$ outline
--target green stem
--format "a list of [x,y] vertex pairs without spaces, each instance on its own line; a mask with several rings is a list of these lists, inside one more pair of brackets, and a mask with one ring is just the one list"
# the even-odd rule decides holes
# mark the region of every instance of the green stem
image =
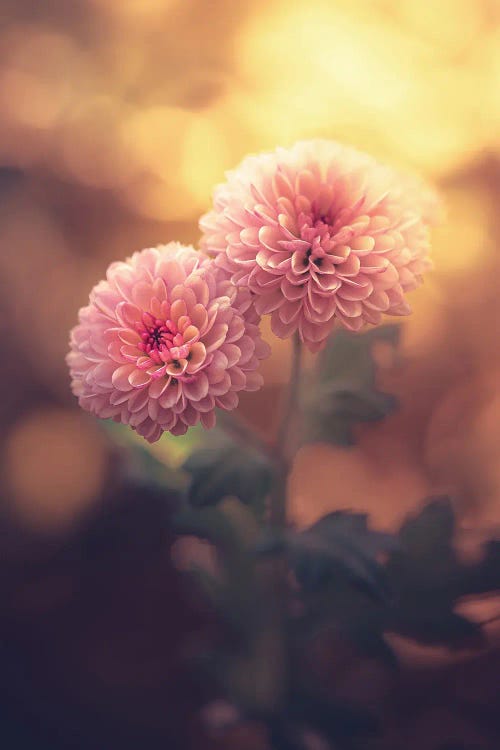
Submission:
[[[270,638],[273,644],[272,657],[269,661],[270,671],[269,677],[273,686],[274,704],[273,711],[275,717],[270,719],[269,728],[274,744],[278,741],[276,737],[276,718],[283,712],[286,702],[289,665],[289,647],[286,636],[287,586],[287,561],[279,555],[272,560],[262,581],[266,594],[267,603],[265,609]],[[269,523],[278,534],[284,531],[287,518],[287,491],[288,479],[297,444],[301,355],[301,343],[297,333],[293,340],[290,378],[285,394],[281,419],[273,453],[276,469],[274,482],[270,500]]]
[[288,478],[297,444],[297,427],[299,411],[300,372],[301,366],[301,344],[298,332],[293,336],[290,379],[286,391],[285,400],[274,453],[277,465],[276,478],[271,498],[270,513],[270,524],[277,528],[283,528],[286,523],[286,507]]

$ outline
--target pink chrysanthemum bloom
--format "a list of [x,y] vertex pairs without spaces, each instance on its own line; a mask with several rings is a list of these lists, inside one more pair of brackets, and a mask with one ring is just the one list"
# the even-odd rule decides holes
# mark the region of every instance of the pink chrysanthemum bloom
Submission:
[[257,390],[262,384],[262,376],[256,372],[260,360],[268,355],[270,347],[260,338],[259,317],[254,311],[249,290],[238,290],[216,266],[213,261],[194,249],[173,242],[167,245],[138,252],[124,262],[112,263],[108,269],[106,279],[95,286],[90,295],[90,304],[79,311],[79,324],[71,332],[68,359],[73,388],[81,407],[102,418],[110,418],[129,425],[150,442],[156,441],[165,430],[179,436],[199,421],[207,428],[215,426],[215,407],[231,410],[238,405],[238,391]]
[[420,283],[422,273],[430,266],[428,228],[436,213],[437,202],[432,191],[426,189],[416,180],[403,177],[364,154],[331,141],[316,140],[298,143],[291,148],[246,158],[238,168],[227,175],[227,182],[215,188],[214,208],[201,219],[202,247],[216,258],[216,262],[230,277],[235,284],[247,286],[254,294],[257,314],[271,313],[272,330],[283,339],[298,330],[301,338],[314,351],[320,349],[336,322],[351,330],[358,330],[365,324],[379,324],[383,314],[404,315],[411,311],[404,294]]

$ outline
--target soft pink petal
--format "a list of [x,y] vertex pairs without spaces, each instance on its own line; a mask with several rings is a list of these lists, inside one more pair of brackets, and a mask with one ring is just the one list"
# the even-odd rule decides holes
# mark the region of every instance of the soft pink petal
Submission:
[[[227,182],[216,188],[213,210],[201,220],[202,246],[215,256],[217,264],[238,285],[248,285],[255,296],[255,307],[259,315],[271,314],[273,332],[286,338],[299,329],[306,344],[314,351],[321,346],[320,336],[327,338],[337,322],[355,331],[365,323],[376,324],[382,311],[398,314],[409,308],[400,301],[387,306],[385,296],[372,296],[373,289],[388,293],[397,286],[407,292],[420,284],[422,273],[429,268],[428,225],[435,220],[437,203],[431,191],[417,180],[404,177],[365,154],[331,141],[316,140],[300,142],[290,148],[246,159],[228,175]],[[323,302],[306,294],[312,284]],[[325,300],[338,297],[339,304],[329,304]],[[365,300],[370,311],[365,317]],[[376,310],[377,299],[382,307]]]
[[[250,290],[235,287],[224,268],[195,250],[175,243],[135,253],[128,261],[111,264],[105,281],[99,283],[91,293],[90,303],[79,312],[79,322],[70,335],[70,351],[67,357],[72,379],[72,389],[83,408],[99,416],[128,424],[147,440],[153,442],[166,430],[180,435],[201,419],[205,427],[215,425],[215,408],[234,409],[238,402],[237,391],[255,389],[263,381],[254,371],[271,350],[260,337],[258,314]],[[258,240],[258,228],[254,228],[242,236],[250,243]]]

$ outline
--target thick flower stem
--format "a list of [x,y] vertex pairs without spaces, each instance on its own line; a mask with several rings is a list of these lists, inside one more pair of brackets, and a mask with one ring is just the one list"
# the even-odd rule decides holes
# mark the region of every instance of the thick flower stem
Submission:
[[[270,672],[269,677],[273,687],[274,705],[268,728],[275,745],[276,721],[279,724],[286,709],[287,691],[287,683],[289,671],[289,645],[286,638],[287,598],[287,562],[279,553],[270,563],[262,580],[266,595],[266,611],[268,633],[273,646],[268,658]],[[275,464],[275,478],[270,500],[269,524],[278,536],[285,530],[287,515],[287,488],[289,475],[297,445],[301,356],[301,343],[297,333],[293,339],[291,371],[283,405],[282,416],[273,453]]]
[[286,523],[286,507],[288,478],[293,458],[297,445],[297,432],[299,408],[300,375],[301,363],[301,342],[297,332],[292,339],[293,345],[290,378],[286,393],[284,405],[275,448],[275,457],[277,465],[276,477],[270,504],[270,523],[274,528],[282,529]]

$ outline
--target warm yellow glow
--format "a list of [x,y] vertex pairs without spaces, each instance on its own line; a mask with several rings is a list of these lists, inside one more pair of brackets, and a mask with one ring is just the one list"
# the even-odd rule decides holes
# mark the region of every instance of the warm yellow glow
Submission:
[[214,185],[223,179],[223,165],[231,163],[228,157],[228,143],[229,139],[224,132],[224,122],[213,113],[202,113],[192,120],[186,132],[183,147],[183,160],[180,178],[191,195],[191,202],[201,213],[206,207]]
[[65,87],[57,89],[29,73],[14,69],[8,69],[0,75],[0,106],[5,117],[11,120],[17,125],[46,129],[53,126],[63,107],[66,96]]
[[15,499],[14,512],[24,523],[43,531],[51,531],[68,525],[91,504],[99,490],[104,477],[106,457],[103,451],[103,442],[96,427],[90,420],[83,424],[77,415],[58,409],[44,409],[20,420],[11,433],[8,441],[5,467],[9,490]]
[[492,248],[491,236],[488,231],[489,217],[489,207],[487,197],[481,191],[471,192],[466,186],[447,191],[447,205],[446,220],[434,230],[435,242],[434,258],[436,271],[440,274],[444,274],[449,271],[465,271],[468,267],[477,265],[480,261]]
[[115,14],[118,18],[129,19],[135,22],[158,18],[158,16],[162,16],[174,0],[90,0],[90,2],[99,8],[109,13]]
[[[446,219],[433,235],[435,270],[409,298],[415,313],[405,321],[402,359],[419,371],[405,392],[428,414],[457,386],[456,414],[469,387],[469,369],[499,372],[498,349],[490,343],[499,314],[497,283],[500,272],[496,242],[500,228],[500,12],[495,0],[266,0],[213,2],[202,0],[90,0],[62,3],[59,17],[46,3],[24,0],[37,12],[12,18],[0,32],[0,163],[2,170],[0,273],[10,335],[23,345],[30,334],[21,359],[53,393],[69,395],[66,367],[67,333],[91,285],[103,274],[108,263],[145,246],[176,239],[197,243],[199,215],[209,207],[212,188],[246,154],[316,136],[338,139],[406,170],[414,170],[439,185],[446,207]],[[46,425],[18,422],[9,440],[10,477],[20,488],[20,506],[28,517],[49,490],[56,499],[72,491],[57,475],[49,452],[58,450],[85,491],[74,507],[90,498],[83,470],[93,458],[91,445],[82,464],[65,444],[67,423],[48,415]],[[457,432],[459,442],[474,427],[481,455],[465,455],[467,471],[483,473],[496,488],[499,476],[481,465],[481,456],[493,463],[487,443],[499,442],[493,424],[499,409],[485,398],[476,423]],[[324,456],[324,475],[316,488],[323,501],[332,466],[355,477],[353,504],[375,485],[378,456],[367,469],[362,453],[352,455],[350,470],[340,454]],[[427,484],[406,455],[401,457],[402,472],[383,478],[381,494],[388,493],[387,507],[406,500],[412,504],[425,490]],[[277,341],[262,369],[268,388],[277,390],[288,377],[289,342]],[[41,476],[41,491],[24,471],[24,453],[51,431],[56,437],[33,458],[33,477]],[[58,524],[65,512],[59,503],[39,512]],[[414,432],[425,430],[418,414],[406,418]],[[407,443],[413,436],[391,436],[396,445]],[[482,379],[476,379],[477,394],[487,393]],[[263,323],[265,337],[272,339],[267,318]],[[434,397],[440,372],[443,392]]]

